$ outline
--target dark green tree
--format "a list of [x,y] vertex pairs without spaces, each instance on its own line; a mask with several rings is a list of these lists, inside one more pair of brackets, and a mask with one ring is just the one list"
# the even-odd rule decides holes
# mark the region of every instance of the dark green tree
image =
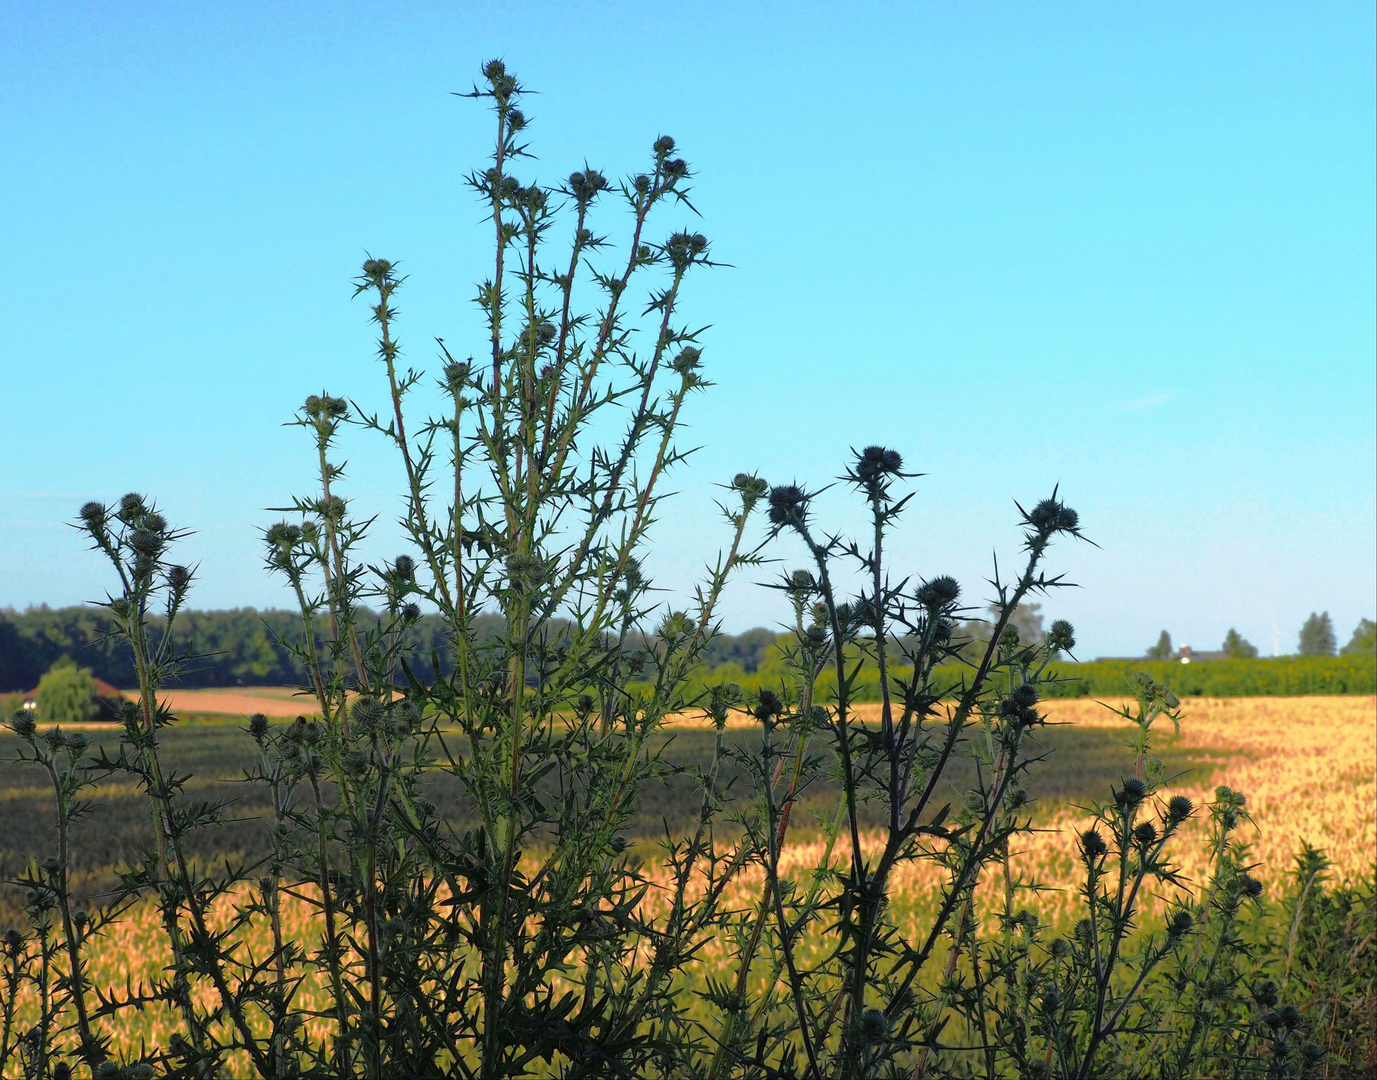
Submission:
[[1221,648],[1228,657],[1236,659],[1255,659],[1258,655],[1258,649],[1238,633],[1236,629],[1231,627],[1227,633]]
[[1146,651],[1147,658],[1158,660],[1167,660],[1174,652],[1170,633],[1164,629],[1159,636],[1157,643]]
[[1326,611],[1318,615],[1312,612],[1301,628],[1299,635],[1299,651],[1300,655],[1331,656],[1335,655],[1337,642],[1330,614]]
[[1344,655],[1377,655],[1377,623],[1370,619],[1364,618],[1357,625],[1349,642],[1339,651]]
[[61,657],[40,680],[36,693],[37,716],[45,722],[58,724],[82,722],[93,719],[97,713],[98,697],[96,685],[90,669],[80,668],[68,657]]

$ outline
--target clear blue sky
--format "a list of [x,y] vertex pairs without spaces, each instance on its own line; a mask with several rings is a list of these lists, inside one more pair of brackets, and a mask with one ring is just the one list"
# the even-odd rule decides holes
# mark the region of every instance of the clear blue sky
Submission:
[[[67,604],[100,596],[107,577],[65,522],[85,499],[147,490],[196,535],[186,549],[202,566],[195,606],[283,605],[282,590],[260,570],[258,528],[308,474],[306,447],[281,421],[314,389],[381,401],[365,315],[347,285],[365,251],[399,260],[408,274],[401,329],[411,363],[429,363],[435,334],[468,352],[480,347],[471,289],[490,257],[476,202],[460,180],[488,151],[487,115],[449,92],[469,87],[482,60],[500,54],[533,90],[535,176],[552,181],[586,160],[615,174],[637,169],[653,136],[670,132],[698,172],[695,199],[724,268],[694,283],[687,312],[712,327],[704,356],[717,387],[694,406],[690,439],[703,445],[664,518],[652,565],[666,587],[682,591],[719,533],[704,510],[716,484],[741,469],[817,484],[836,474],[848,447],[883,441],[927,474],[894,552],[917,573],[955,572],[977,598],[993,551],[1016,552],[1012,499],[1036,499],[1057,481],[1100,547],[1063,548],[1054,564],[1084,586],[1046,605],[1077,622],[1086,655],[1141,653],[1163,627],[1198,648],[1215,648],[1231,624],[1263,649],[1289,651],[1308,612],[1329,609],[1342,640],[1376,605],[1374,10],[1371,2],[1080,4],[167,3],[53,4],[0,2],[0,218],[9,276],[1,294],[0,605]],[[377,444],[350,444],[354,496],[388,517],[396,474]],[[744,586],[728,597],[727,628],[773,623],[780,611],[768,591]],[[839,499],[825,508],[840,525],[856,519]]]

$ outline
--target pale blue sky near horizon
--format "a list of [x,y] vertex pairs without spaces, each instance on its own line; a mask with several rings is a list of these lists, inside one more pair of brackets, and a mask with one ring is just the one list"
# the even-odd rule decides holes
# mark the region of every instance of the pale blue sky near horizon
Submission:
[[[406,274],[400,331],[410,364],[432,365],[435,335],[460,352],[483,348],[471,295],[491,255],[465,176],[490,150],[488,115],[450,92],[470,88],[482,60],[500,55],[531,90],[531,176],[550,182],[587,162],[618,176],[638,170],[655,135],[671,133],[695,169],[694,201],[721,267],[690,283],[685,319],[707,325],[704,360],[716,387],[693,403],[685,441],[702,447],[676,479],[649,564],[671,597],[683,596],[724,533],[709,512],[715,487],[742,469],[819,486],[838,473],[851,446],[892,444],[924,478],[891,550],[902,571],[956,574],[977,602],[994,552],[1009,566],[1019,550],[1013,504],[1060,489],[1099,546],[1064,545],[1051,564],[1080,585],[1043,603],[1078,626],[1082,655],[1139,655],[1166,627],[1178,643],[1214,649],[1232,625],[1267,653],[1292,651],[1306,615],[1328,609],[1341,641],[1377,607],[1377,173],[1372,3],[1009,4],[437,3],[45,4],[0,0],[0,228],[12,273],[1,295],[0,608],[96,600],[110,583],[105,569],[65,524],[84,500],[150,491],[191,536],[184,555],[201,566],[193,607],[286,606],[285,591],[261,569],[258,531],[309,477],[309,447],[284,422],[307,393],[322,389],[382,404],[367,318],[349,283],[366,251],[398,260]],[[392,554],[397,470],[381,446],[361,436],[350,441],[351,495],[381,517],[378,554]],[[726,596],[725,628],[772,625],[784,614],[761,570]],[[841,528],[860,520],[837,489],[818,508]]]

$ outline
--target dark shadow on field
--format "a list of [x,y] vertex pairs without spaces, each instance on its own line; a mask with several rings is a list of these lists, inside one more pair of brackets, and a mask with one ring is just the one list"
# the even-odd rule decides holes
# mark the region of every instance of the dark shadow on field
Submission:
[[[270,801],[262,785],[241,783],[244,772],[258,760],[255,745],[242,727],[229,724],[188,724],[163,731],[164,758],[181,774],[192,774],[185,791],[189,799],[228,802],[225,826],[202,833],[190,852],[197,860],[253,862],[267,851]],[[1065,804],[1107,799],[1111,787],[1133,769],[1126,724],[1123,728],[1047,727],[1034,732],[1037,751],[1051,754],[1028,772],[1024,785],[1031,798],[1030,812],[1038,818]],[[116,867],[127,862],[153,836],[146,797],[125,778],[113,778],[92,793],[92,810],[75,826],[72,849],[74,885],[78,894],[107,889],[116,882]],[[5,732],[0,737],[0,878],[11,882],[33,858],[41,861],[56,850],[51,791],[46,774],[37,766],[14,764],[17,739]],[[705,730],[681,730],[658,737],[665,761],[679,771],[643,788],[637,810],[625,830],[630,840],[651,841],[693,827],[700,801],[690,771],[710,766],[715,734]],[[474,825],[472,811],[457,781],[439,775],[426,791],[446,820],[459,830]],[[1193,755],[1167,747],[1162,755],[1169,775],[1188,772],[1191,782],[1203,782],[1226,757],[1222,753],[1196,750]],[[948,800],[959,807],[963,789],[973,778],[974,770],[965,759],[955,762],[937,793],[934,809]],[[803,792],[803,803],[830,819],[841,793],[835,784],[817,780]],[[720,774],[734,796],[745,796],[751,787],[740,764],[728,759]],[[0,928],[16,922],[20,897],[13,885],[0,886]],[[752,731],[730,731],[726,743],[741,754],[758,752],[760,735]],[[117,731],[87,730],[93,745],[118,753]],[[814,828],[807,813],[795,814],[796,836],[805,836]],[[880,823],[877,810],[865,812],[869,824]],[[830,741],[823,735],[814,738],[820,748]]]

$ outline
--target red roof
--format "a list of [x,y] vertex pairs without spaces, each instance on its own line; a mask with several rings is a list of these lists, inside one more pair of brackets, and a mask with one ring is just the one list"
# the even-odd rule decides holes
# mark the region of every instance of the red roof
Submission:
[[[121,690],[101,679],[95,678],[94,682],[97,696],[101,698],[121,699],[125,696]],[[36,699],[37,687],[23,695],[24,701],[32,701]]]

